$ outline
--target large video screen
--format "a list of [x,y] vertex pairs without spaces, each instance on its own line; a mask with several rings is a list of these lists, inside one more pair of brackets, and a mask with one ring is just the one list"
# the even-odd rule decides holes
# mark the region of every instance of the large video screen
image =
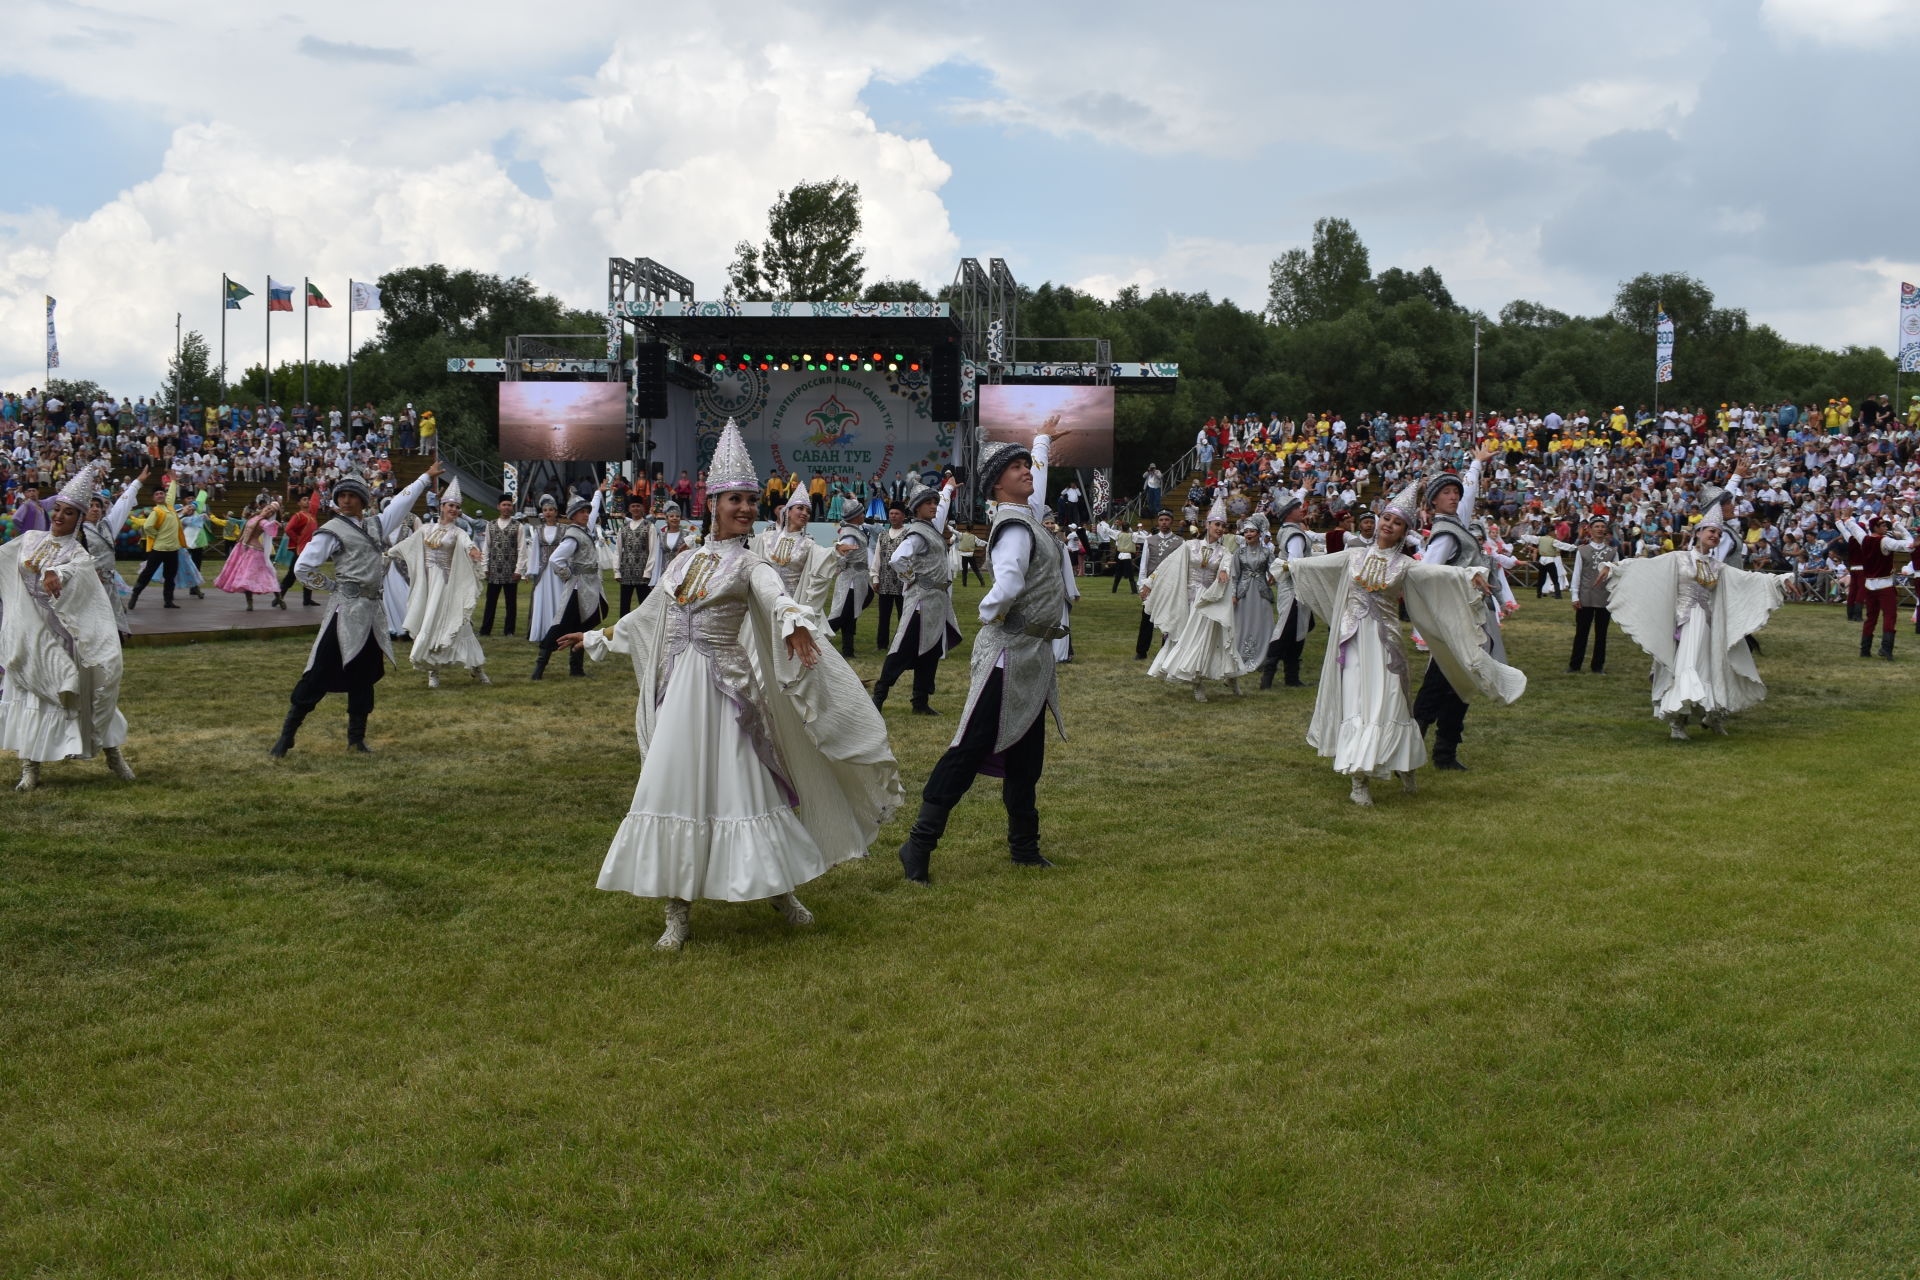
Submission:
[[627,388],[623,382],[503,382],[499,389],[499,452],[504,461],[532,460],[614,462],[626,458]]
[[1114,452],[1115,391],[1112,386],[1021,386],[990,384],[981,387],[979,418],[984,437],[992,441],[1009,440],[1030,446],[1035,435],[1044,432],[1051,436],[1050,465],[1069,467],[1104,468],[1113,466]]

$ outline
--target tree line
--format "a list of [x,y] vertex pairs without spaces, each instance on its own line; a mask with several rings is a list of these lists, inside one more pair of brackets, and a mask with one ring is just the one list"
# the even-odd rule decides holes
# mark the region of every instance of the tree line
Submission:
[[[1833,350],[1788,340],[1738,307],[1721,306],[1706,283],[1684,273],[1644,273],[1621,283],[1608,313],[1583,318],[1517,299],[1491,317],[1458,304],[1433,267],[1374,269],[1359,232],[1344,218],[1317,221],[1310,245],[1290,250],[1270,264],[1267,305],[1256,311],[1198,292],[1125,288],[1112,300],[1053,283],[1020,287],[1018,333],[1023,338],[1106,338],[1116,359],[1179,364],[1182,375],[1175,395],[1119,397],[1117,432],[1121,474],[1185,453],[1197,425],[1210,417],[1251,412],[1297,418],[1314,412],[1465,413],[1472,403],[1475,328],[1478,324],[1481,411],[1563,411],[1652,404],[1655,313],[1663,306],[1676,325],[1675,378],[1657,389],[1663,405],[1806,402],[1893,391],[1893,357],[1873,346]],[[498,354],[513,334],[602,334],[602,314],[569,307],[530,281],[432,264],[391,271],[379,279],[385,311],[376,330],[354,353],[353,400],[389,408],[408,401],[437,410],[449,443],[491,456],[496,425],[494,381],[448,371],[450,358]],[[858,185],[837,179],[782,191],[769,211],[766,241],[737,244],[726,293],[742,300],[948,300],[952,287],[865,276]],[[178,370],[188,401],[218,394],[204,340],[193,334]],[[311,402],[346,406],[346,370],[342,364],[315,361],[308,370]],[[282,363],[273,375],[276,402],[297,400],[301,367]],[[263,395],[264,371],[256,365],[241,372],[231,395],[250,402]],[[1093,354],[1049,344],[1046,359],[1072,359]],[[596,355],[585,340],[555,350]]]

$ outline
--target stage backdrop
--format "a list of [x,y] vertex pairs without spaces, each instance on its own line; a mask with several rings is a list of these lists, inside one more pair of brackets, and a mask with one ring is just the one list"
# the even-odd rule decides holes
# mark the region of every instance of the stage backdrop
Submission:
[[511,461],[620,462],[627,456],[626,428],[627,388],[623,382],[502,382],[499,387],[499,447],[502,458]]
[[979,387],[981,431],[988,441],[1012,440],[1027,446],[1044,427],[1051,433],[1050,463],[1056,467],[1107,468],[1113,466],[1115,398],[1113,386],[1033,386],[990,384]]
[[878,475],[884,484],[903,473],[915,475],[938,471],[953,462],[954,424],[933,422],[928,413],[930,390],[927,375],[883,372],[815,373],[731,369],[715,377],[716,387],[692,396],[700,467],[705,465],[729,416],[737,420],[763,483],[773,468],[809,479],[815,474],[865,482]]

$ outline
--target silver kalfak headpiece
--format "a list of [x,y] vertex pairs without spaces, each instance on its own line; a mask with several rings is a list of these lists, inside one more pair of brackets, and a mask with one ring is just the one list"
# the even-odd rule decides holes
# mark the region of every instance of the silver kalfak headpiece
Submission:
[[96,470],[102,468],[102,464],[95,462],[82,467],[52,499],[52,501],[74,507],[84,518],[97,491]]
[[735,421],[729,417],[708,466],[706,487],[709,494],[733,491],[759,492],[761,485],[755,472],[752,460]]

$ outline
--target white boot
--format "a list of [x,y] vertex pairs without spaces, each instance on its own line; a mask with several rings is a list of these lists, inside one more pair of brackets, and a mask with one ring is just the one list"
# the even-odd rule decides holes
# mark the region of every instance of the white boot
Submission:
[[665,951],[679,951],[690,937],[689,912],[689,901],[671,897],[666,903],[665,912],[666,928],[655,944],[655,949]]
[[771,903],[790,925],[797,927],[812,925],[815,917],[798,899],[791,891],[770,899]]
[[36,788],[39,782],[41,767],[39,762],[33,761],[22,761],[21,776],[15,790],[21,792],[28,792]]
[[1201,684],[1201,682],[1197,680],[1193,682],[1193,695],[1196,702],[1204,703],[1208,701]]
[[135,781],[135,775],[119,747],[109,747],[104,749],[104,758],[106,766],[113,775],[125,781]]
[[1670,740],[1677,741],[1690,741],[1689,737],[1684,728],[1684,721],[1674,720],[1670,722]]
[[1364,807],[1372,807],[1373,801],[1371,796],[1367,776],[1357,774],[1352,777],[1350,796],[1351,801],[1356,805]]
[[491,685],[492,682],[486,673],[484,667],[473,669],[473,679],[478,683],[482,685]]
[[1402,783],[1404,794],[1417,794],[1417,782],[1415,773],[1411,770],[1398,771],[1398,775]]
[[437,669],[431,669],[428,673],[427,687],[430,689],[438,689],[440,685],[439,673]]
[[1725,724],[1725,712],[1715,712],[1705,717],[1703,721],[1705,727],[1722,736],[1730,736]]
[[1238,676],[1229,679],[1228,684],[1230,692],[1236,697],[1243,696]]

